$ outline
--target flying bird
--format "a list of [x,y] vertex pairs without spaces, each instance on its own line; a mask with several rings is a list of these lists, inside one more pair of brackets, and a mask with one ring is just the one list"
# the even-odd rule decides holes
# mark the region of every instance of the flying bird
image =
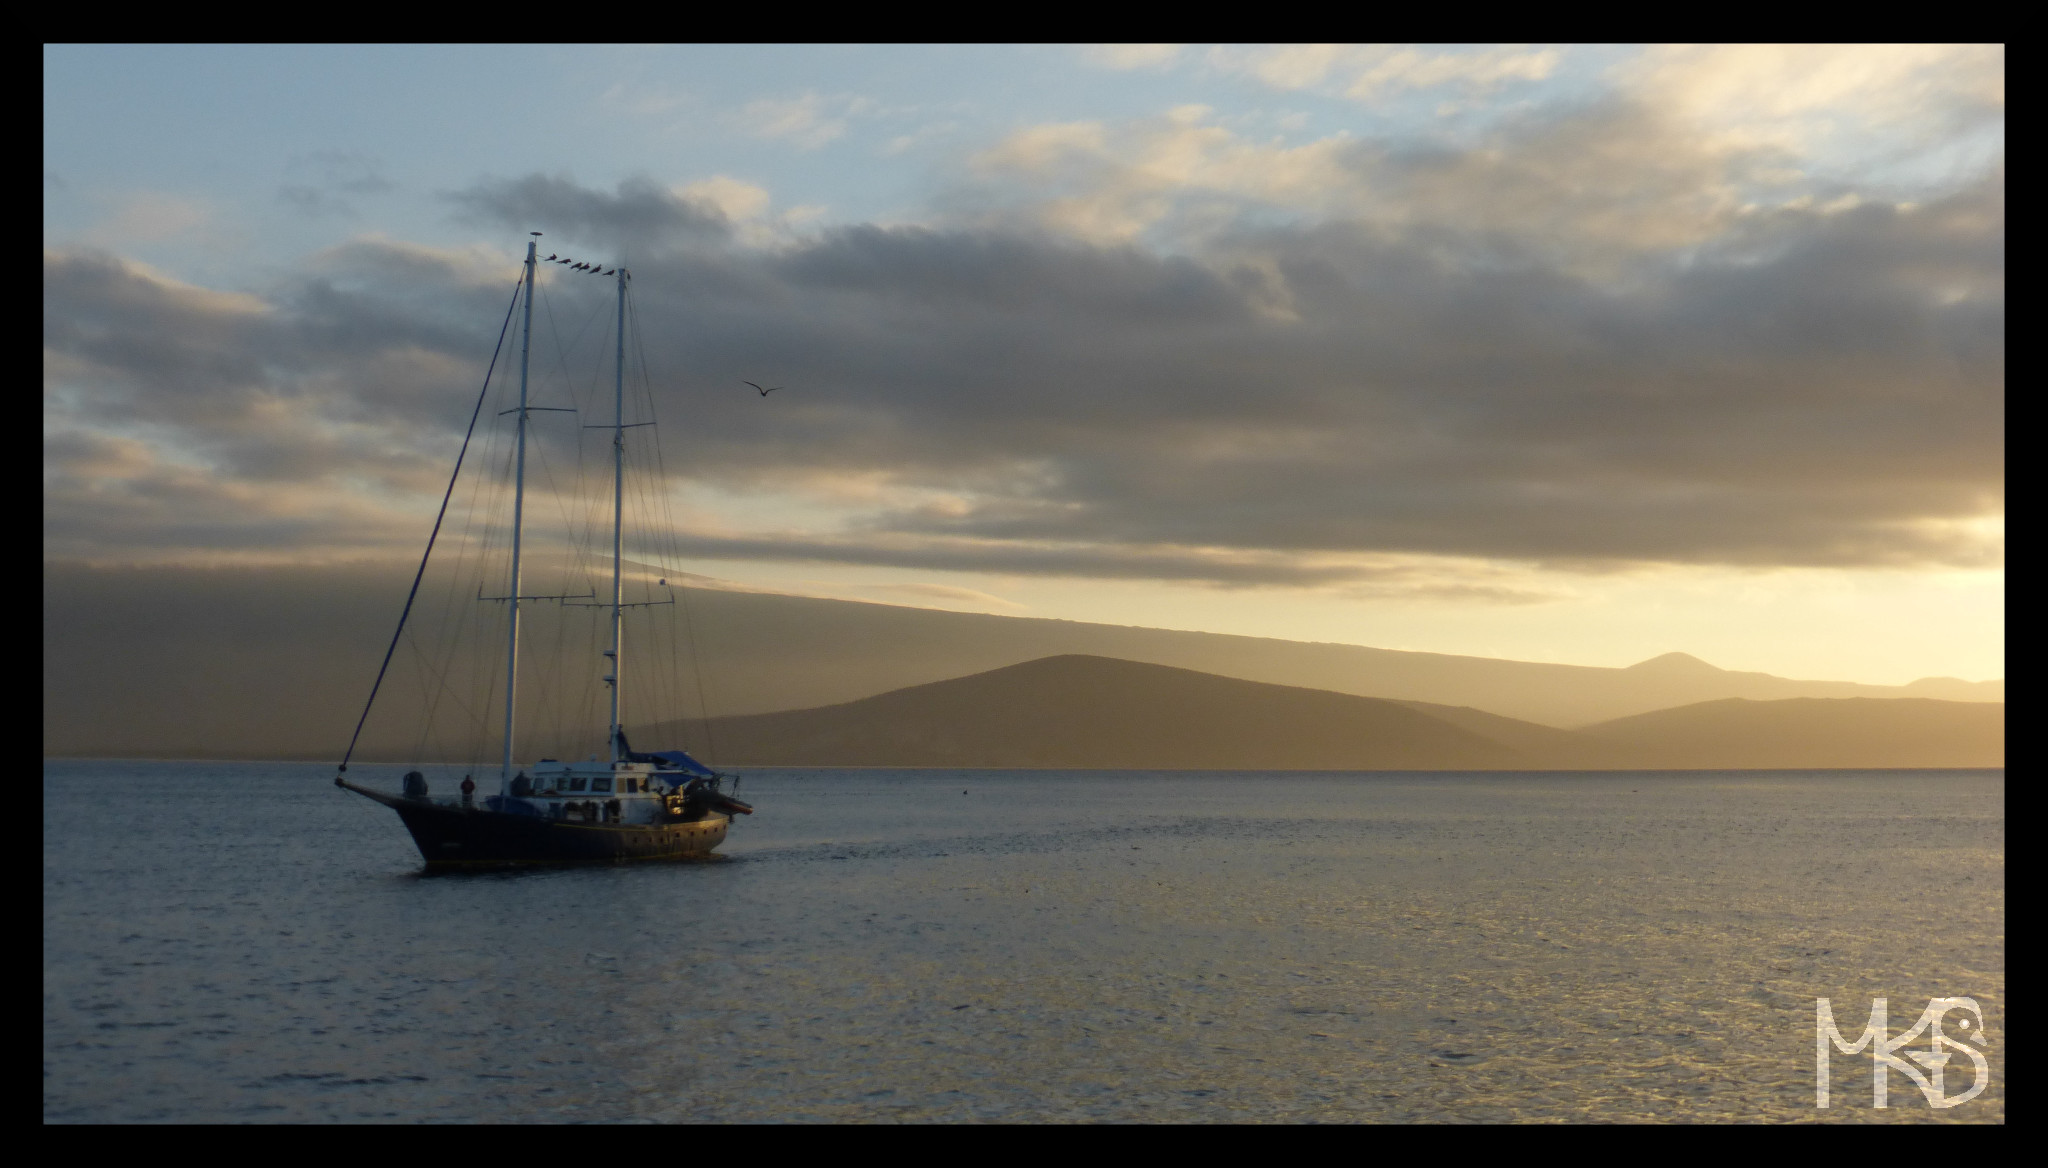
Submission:
[[751,386],[756,389],[764,397],[768,394],[782,387],[770,387],[764,388],[757,384],[750,381],[743,381],[743,383]]

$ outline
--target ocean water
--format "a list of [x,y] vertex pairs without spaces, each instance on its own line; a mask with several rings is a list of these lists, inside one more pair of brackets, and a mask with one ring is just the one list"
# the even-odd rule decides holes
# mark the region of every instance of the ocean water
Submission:
[[[678,865],[428,877],[395,814],[328,785],[332,767],[296,764],[51,761],[44,764],[43,1115],[46,1122],[1193,1121],[2004,1121],[2004,779],[2002,771],[1483,775],[758,771],[740,789],[759,812],[737,823],[718,860]],[[1984,1010],[1990,1083],[1974,1100],[1937,1111],[1904,1075],[1890,1074],[1889,1109],[1872,1108],[1870,1055],[1832,1055],[1832,1107],[1815,1109],[1815,998],[1830,997],[1842,1032],[1861,1034],[1872,997],[1887,997],[1894,1035],[1940,995],[1972,995]],[[1966,1058],[1947,1066],[1949,1096],[1974,1081]],[[398,767],[352,771],[395,790]]]

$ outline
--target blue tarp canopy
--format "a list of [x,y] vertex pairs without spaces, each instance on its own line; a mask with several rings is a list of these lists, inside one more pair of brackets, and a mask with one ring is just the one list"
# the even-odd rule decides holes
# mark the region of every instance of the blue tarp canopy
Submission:
[[714,777],[715,773],[680,749],[649,752],[635,752],[631,754],[632,761],[655,762],[682,769],[700,777]]
[[634,752],[627,740],[622,726],[617,731],[619,746],[629,762],[652,763],[681,769],[699,777],[714,778],[717,774],[681,750],[670,750],[650,752]]

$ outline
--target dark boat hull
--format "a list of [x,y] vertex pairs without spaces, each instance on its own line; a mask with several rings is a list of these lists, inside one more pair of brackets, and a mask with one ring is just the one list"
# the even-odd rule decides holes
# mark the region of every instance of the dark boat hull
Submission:
[[399,814],[431,871],[552,865],[674,861],[706,858],[725,838],[731,817],[713,812],[700,819],[666,824],[598,824],[576,823],[410,800],[363,788],[338,779],[336,784],[390,807]]

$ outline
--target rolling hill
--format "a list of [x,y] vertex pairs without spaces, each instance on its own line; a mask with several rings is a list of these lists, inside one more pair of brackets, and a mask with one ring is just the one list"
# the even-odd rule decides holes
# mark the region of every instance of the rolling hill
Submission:
[[701,749],[715,765],[946,767],[1213,770],[1508,770],[1987,767],[2003,766],[2003,705],[1912,699],[1808,699],[1711,701],[1568,732],[1466,708],[1384,700],[1221,677],[1184,669],[1084,655],[1062,655],[825,707],[649,727],[640,741],[682,741]]
[[1652,768],[1828,768],[2003,767],[2004,759],[2005,706],[2001,703],[1962,703],[1923,699],[1793,699],[1770,701],[1734,699],[1706,702],[1619,719],[1584,729],[1581,734],[1616,747],[1637,766]]
[[[1668,654],[1625,668],[1603,668],[928,609],[693,587],[684,596],[692,641],[687,669],[704,680],[701,707],[692,689],[690,714],[743,715],[818,708],[1051,656],[1081,654],[1168,666],[1242,680],[1391,700],[1521,751],[1600,764],[1614,744],[1593,738],[1556,737],[1566,728],[1720,699],[1859,698],[2003,702],[2003,683],[1930,678],[1903,687],[1800,680],[1719,669],[1683,654]],[[56,562],[44,564],[43,729],[46,756],[334,758],[347,741],[410,585],[407,572],[356,565],[281,568],[110,567]],[[365,758],[418,758],[418,732],[395,726],[434,700],[407,643],[379,706],[406,716],[388,729],[375,717],[365,734]],[[592,723],[536,707],[526,725]]]
[[719,765],[743,764],[1130,769],[1501,769],[1521,764],[1525,756],[1502,743],[1395,702],[1232,679],[1183,669],[1082,655],[1065,654],[828,707],[721,719],[704,724],[656,728],[651,737],[679,733],[704,744]]

